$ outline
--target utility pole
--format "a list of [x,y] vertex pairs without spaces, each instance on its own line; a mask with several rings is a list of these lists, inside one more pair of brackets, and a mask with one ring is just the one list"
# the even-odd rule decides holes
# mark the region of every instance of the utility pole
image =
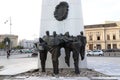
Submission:
[[[11,30],[12,24],[11,17],[10,15],[9,19],[8,19],[3,23],[6,24],[8,23],[10,28],[10,33],[9,33],[11,37]],[[9,44],[10,44],[10,50],[12,46],[11,40]]]
[[[9,22],[10,20],[9,26],[10,24],[10,37],[11,35],[11,28],[12,24],[11,20],[11,16],[10,15]],[[12,44],[11,39],[10,41],[10,50],[12,46]]]
[[10,18],[10,36],[11,34],[11,28],[12,24],[11,19],[11,15]]
[[3,23],[6,24],[9,22],[10,30],[10,36],[11,34],[11,30],[12,24],[11,17],[10,15],[9,19],[8,19]]

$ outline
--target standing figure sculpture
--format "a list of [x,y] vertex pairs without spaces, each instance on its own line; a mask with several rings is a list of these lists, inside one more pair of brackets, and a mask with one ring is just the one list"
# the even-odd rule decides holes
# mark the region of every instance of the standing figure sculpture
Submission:
[[64,46],[65,52],[65,62],[68,66],[69,68],[70,66],[70,54],[72,50],[71,46],[72,42],[72,39],[70,37],[69,32],[66,32],[63,39],[64,41],[65,42],[63,48]]
[[45,69],[45,65],[47,56],[47,52],[46,48],[47,44],[42,38],[39,38],[39,42],[35,43],[36,50],[35,48],[35,50],[39,52],[39,56],[41,63],[42,72],[43,72],[47,71]]
[[42,72],[43,72],[47,71],[45,69],[45,65],[47,57],[47,52],[48,52],[46,47],[47,45],[47,43],[41,38],[39,38],[39,41],[40,43],[38,48],[39,50],[41,63]]
[[49,32],[50,31],[46,31],[46,35],[42,38],[39,38],[39,43],[36,43],[35,45],[38,50],[40,55],[38,56],[40,56],[41,64],[42,72],[45,72],[46,71],[45,66],[46,61],[47,57],[48,49],[49,51],[48,45],[50,37]]
[[61,55],[60,50],[62,47],[65,49],[65,62],[68,66],[69,68],[70,66],[70,55],[72,51],[73,54],[72,55],[74,62],[75,73],[78,74],[80,73],[79,68],[79,54],[80,52],[81,60],[83,60],[85,56],[85,52],[86,38],[87,37],[83,36],[83,32],[81,30],[80,35],[76,36],[78,37],[74,36],[70,36],[68,31],[67,33],[66,31],[65,35],[59,34],[61,35],[57,35],[55,31],[54,30],[53,35],[50,36],[49,33],[49,31],[46,31],[46,36],[42,37],[44,38],[39,38],[39,44],[37,44],[37,47],[39,51],[40,55],[41,64],[42,72],[45,72],[45,65],[47,57],[48,50],[51,54],[52,61],[53,67],[53,73],[56,74],[54,75],[59,74],[59,61],[58,59],[60,56]]
[[79,50],[80,50],[79,46],[79,42],[76,41],[72,42],[71,48],[72,46],[73,57],[74,63],[75,73],[78,74],[80,73],[79,68]]
[[65,41],[63,48],[64,46],[65,52],[65,61],[69,68],[70,66],[70,57],[71,51],[73,53],[73,57],[75,70],[75,73],[78,74],[80,73],[79,68],[79,42],[77,42],[75,38],[77,37],[70,36],[68,31],[67,33],[66,31],[64,38],[63,37],[64,43]]
[[55,74],[59,74],[59,67],[58,69],[59,65],[59,60],[58,59],[60,56],[60,47],[61,49],[60,44],[60,40],[57,35],[55,31],[53,32],[53,36],[50,42],[49,51],[51,53],[52,57],[53,69],[53,73]]
[[81,60],[84,60],[85,54],[85,48],[87,41],[86,42],[86,38],[87,37],[83,36],[83,30],[82,32],[81,30],[80,35],[77,36],[78,40],[80,43],[80,51],[79,51],[81,56]]

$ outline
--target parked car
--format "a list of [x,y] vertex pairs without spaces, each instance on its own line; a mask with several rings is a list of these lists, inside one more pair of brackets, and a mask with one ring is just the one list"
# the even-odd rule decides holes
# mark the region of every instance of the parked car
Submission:
[[94,50],[92,51],[94,56],[95,55],[103,56],[103,54],[104,54],[102,50]]
[[37,57],[38,55],[38,53],[32,53],[31,57]]
[[35,48],[33,49],[32,50],[32,55],[30,56],[34,57],[37,57],[38,56],[38,52]]
[[87,51],[86,52],[87,56],[93,56],[98,55],[99,56],[103,56],[103,54],[104,54],[102,50],[92,50],[94,51],[89,50]]
[[20,52],[23,53],[32,53],[32,50],[28,49],[21,49]]
[[93,55],[93,52],[91,50],[87,50],[86,52],[87,56],[89,56]]

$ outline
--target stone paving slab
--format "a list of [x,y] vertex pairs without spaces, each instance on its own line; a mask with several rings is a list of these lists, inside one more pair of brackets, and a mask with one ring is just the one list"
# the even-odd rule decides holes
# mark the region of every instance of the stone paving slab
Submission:
[[32,77],[28,77],[22,76],[24,77],[18,76],[17,77],[11,78],[10,79],[9,77],[3,80],[120,80],[120,77],[89,77],[91,78],[87,77],[34,77],[30,76]]
[[[102,58],[99,58],[99,57],[94,57],[94,58],[93,57],[89,58],[90,60],[88,60],[88,68],[90,68],[90,69],[94,69],[94,70],[107,75],[111,75],[111,76],[120,76],[120,62],[119,62],[119,58],[117,58],[115,57],[115,58],[114,57],[113,58],[111,57],[111,58],[108,58],[108,57],[102,57]],[[93,59],[95,59],[95,61]],[[98,61],[97,63],[96,61]],[[93,59],[92,59],[93,58]]]
[[27,78],[23,77],[15,77],[17,78],[5,79],[3,80],[91,80],[89,78],[85,77],[31,77]]
[[118,78],[114,77],[92,77],[91,80],[120,80]]
[[[97,71],[98,71],[105,74],[116,76],[117,78],[120,77],[120,57],[119,60],[116,56],[116,58],[112,57],[114,58],[110,57],[112,58],[104,57],[100,57],[102,58],[96,57],[92,57],[88,58],[88,67],[96,70]],[[0,60],[3,60],[2,62],[2,64],[4,60],[5,60],[4,64],[5,63],[9,65],[4,65],[6,66],[2,69],[7,69],[7,70],[11,68],[9,67],[14,67],[11,69],[12,73],[15,69],[17,70],[14,72],[18,72],[18,69],[17,68],[24,68],[27,64],[27,63],[31,64],[29,65],[28,66],[32,65],[31,66],[36,63],[37,65],[37,59],[32,62],[31,61],[33,60],[29,59],[31,60],[26,60],[29,58],[25,59],[24,58],[20,59],[15,59],[13,60],[16,62],[11,61],[14,59],[12,59],[7,60],[6,58],[1,59],[1,58],[0,56]],[[10,79],[13,80],[27,80],[27,79],[31,80],[33,79],[27,78],[22,79],[24,78],[17,78],[15,79]],[[11,75],[10,74],[9,72],[8,74],[8,72],[9,71],[4,71],[7,72],[7,74]],[[100,80],[108,80],[106,79],[97,79]],[[63,80],[70,80],[65,78],[66,79],[64,79],[63,77]],[[47,78],[49,79],[44,79],[47,80],[51,80],[51,79]],[[1,73],[1,71],[0,70],[1,74],[4,74],[2,73],[3,71],[4,72],[3,70]],[[16,60],[20,60],[20,63],[19,65],[19,61]],[[89,79],[87,80],[91,80],[88,78],[86,79],[85,80]],[[39,80],[42,78],[40,77],[39,77]],[[116,80],[120,80],[120,78],[118,79]],[[109,80],[113,80],[115,79],[111,79]],[[13,64],[10,63],[13,62]],[[22,70],[21,70],[19,71],[24,71]],[[74,78],[70,79],[73,80],[73,79]],[[52,80],[55,80],[53,78]],[[24,60],[24,65],[23,63]],[[15,67],[14,65],[15,63]],[[36,65],[35,67],[37,67]],[[9,78],[8,80],[10,80]],[[80,80],[82,80],[81,78]]]
[[2,62],[0,64],[0,65],[4,66],[4,67],[0,69],[0,75],[4,75],[2,76],[7,75],[15,75],[26,72],[31,70],[36,69],[38,68],[37,63],[37,58],[21,58],[17,59],[12,59],[6,60],[8,59],[0,59],[0,61],[2,60]]
[[49,78],[38,78],[34,79],[34,78],[32,79],[30,78],[24,80],[91,80],[89,78],[83,77],[63,77],[55,78],[57,77],[53,77]]

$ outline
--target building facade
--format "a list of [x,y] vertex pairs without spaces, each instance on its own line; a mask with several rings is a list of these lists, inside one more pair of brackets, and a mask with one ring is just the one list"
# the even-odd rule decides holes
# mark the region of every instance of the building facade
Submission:
[[104,24],[89,25],[86,25],[84,26],[85,30],[85,35],[87,39],[87,43],[86,48],[87,50],[100,49],[120,49],[120,27],[119,23],[112,22],[108,22]]
[[12,35],[4,34],[2,35],[1,33],[0,38],[0,42],[4,41],[5,38],[9,38],[11,42],[11,47],[16,47],[18,43],[18,36],[16,35]]

